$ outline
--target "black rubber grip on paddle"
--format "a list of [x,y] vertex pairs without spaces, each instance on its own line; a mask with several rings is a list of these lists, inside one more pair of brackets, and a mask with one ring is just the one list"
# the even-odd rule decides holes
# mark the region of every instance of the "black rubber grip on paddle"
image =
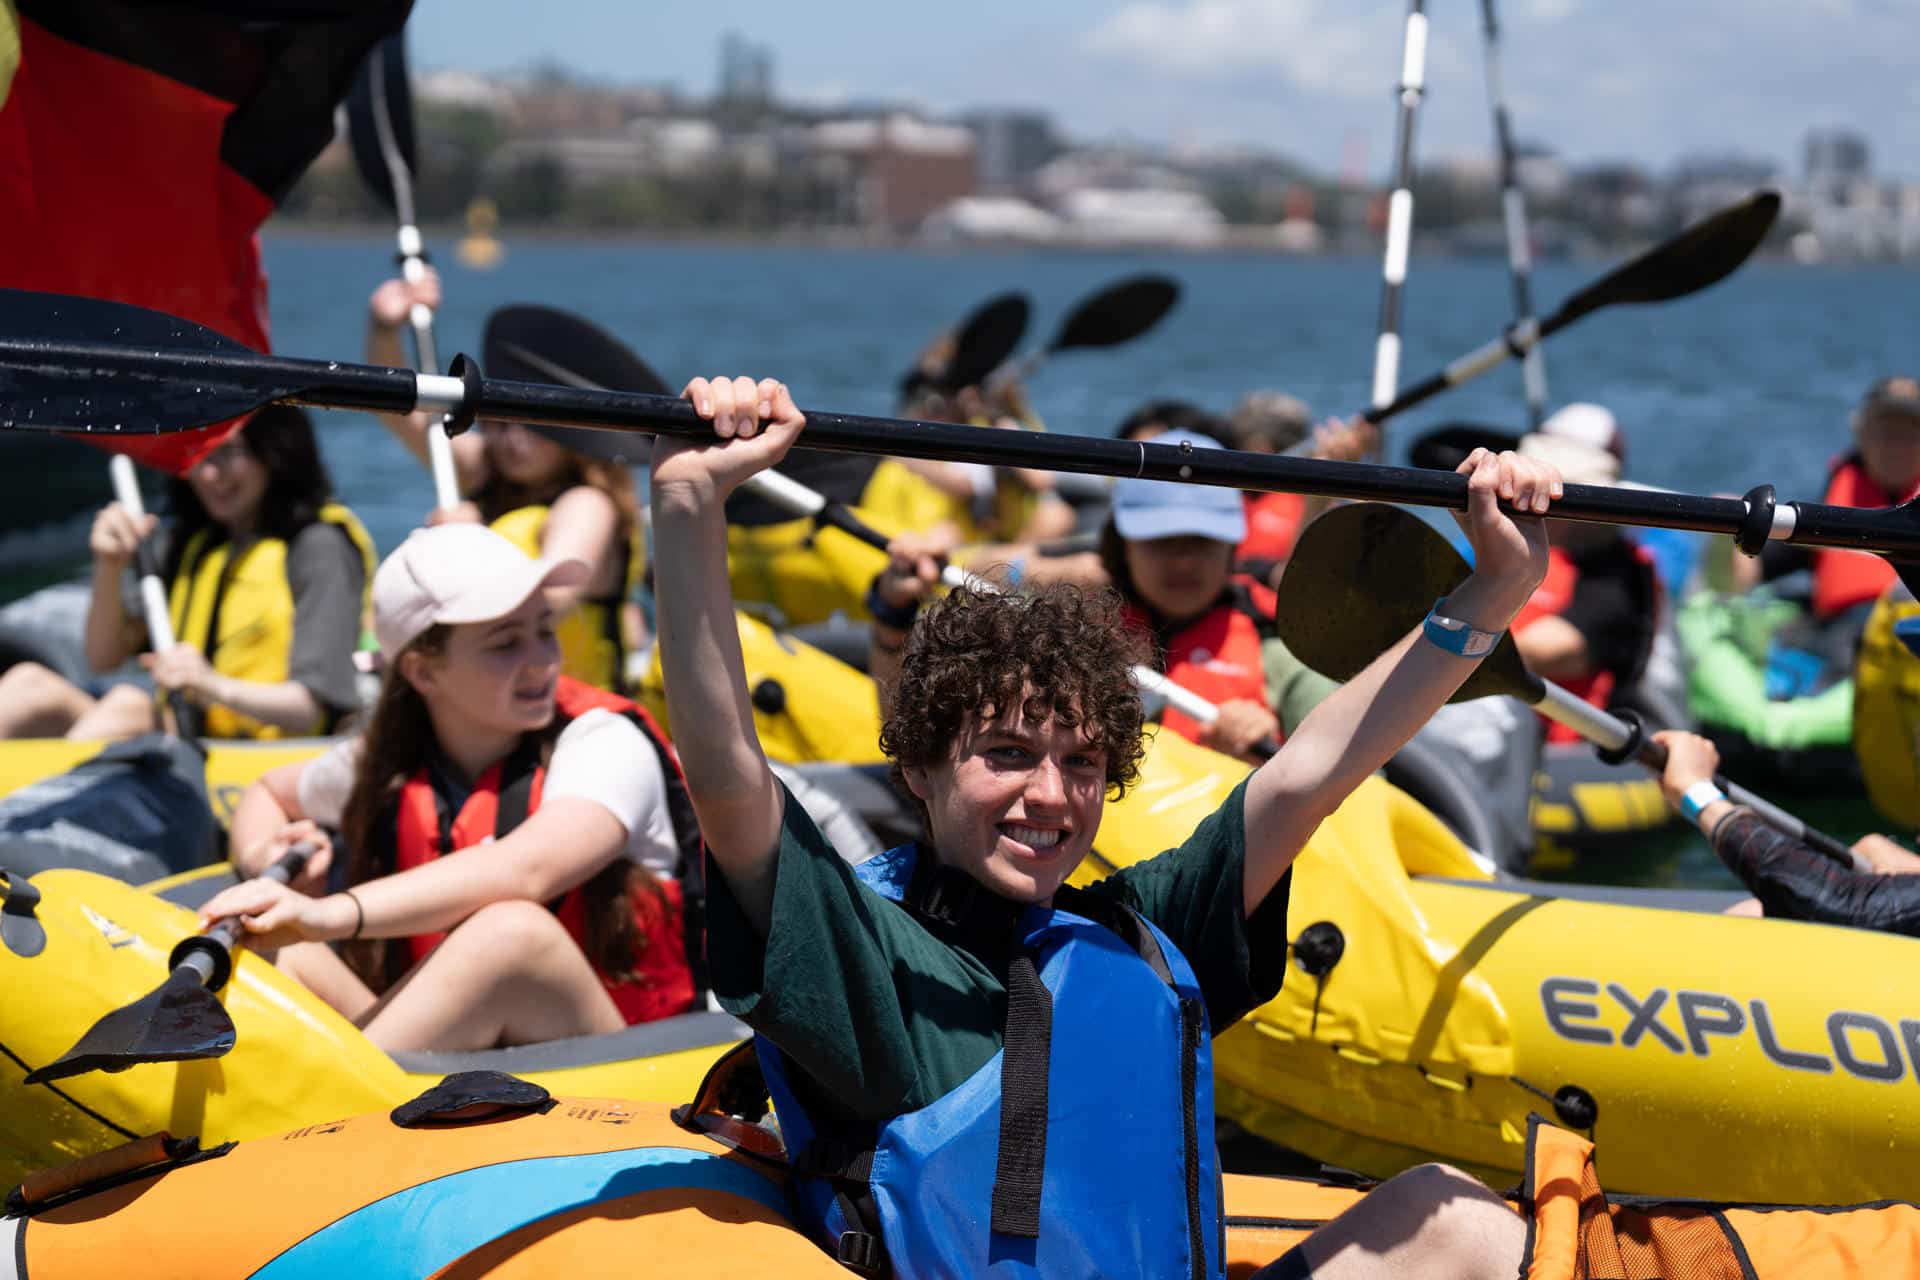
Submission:
[[1760,484],[1742,496],[1747,508],[1735,537],[1736,546],[1745,555],[1752,557],[1760,555],[1770,538],[1777,506],[1776,489],[1770,484]]

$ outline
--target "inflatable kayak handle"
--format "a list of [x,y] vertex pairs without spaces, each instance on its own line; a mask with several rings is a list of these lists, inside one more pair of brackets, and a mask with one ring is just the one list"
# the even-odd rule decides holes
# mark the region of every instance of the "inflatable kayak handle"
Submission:
[[[203,987],[216,991],[224,987],[233,972],[232,950],[242,939],[245,927],[236,915],[219,921],[204,934],[185,937],[174,948],[169,957],[169,970],[186,969],[195,975]],[[263,872],[259,878],[285,884],[302,874],[317,845],[304,841],[293,846]]]

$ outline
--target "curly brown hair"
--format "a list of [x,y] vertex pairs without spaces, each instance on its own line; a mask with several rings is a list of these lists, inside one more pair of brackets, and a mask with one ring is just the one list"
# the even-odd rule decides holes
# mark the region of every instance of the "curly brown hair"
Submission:
[[1021,712],[1027,720],[1086,727],[1088,739],[1105,753],[1110,798],[1119,798],[1136,779],[1143,752],[1143,709],[1131,668],[1146,659],[1144,635],[1124,624],[1119,596],[1109,590],[1090,592],[1065,583],[1021,593],[984,593],[961,588],[922,613],[911,629],[879,745],[892,762],[893,779],[904,790],[906,768],[934,766],[949,759],[953,744],[971,721],[995,719],[1031,688]]

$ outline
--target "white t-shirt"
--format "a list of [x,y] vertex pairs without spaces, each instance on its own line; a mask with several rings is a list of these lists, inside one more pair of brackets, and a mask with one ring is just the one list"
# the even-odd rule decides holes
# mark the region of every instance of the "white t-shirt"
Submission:
[[[542,788],[543,801],[565,796],[589,800],[602,805],[627,831],[626,857],[663,876],[674,875],[680,854],[665,803],[665,777],[657,752],[631,720],[602,708],[593,708],[567,725],[557,738]],[[306,815],[322,825],[337,827],[350,793],[362,741],[357,737],[339,744],[310,763],[300,776],[297,799]]]

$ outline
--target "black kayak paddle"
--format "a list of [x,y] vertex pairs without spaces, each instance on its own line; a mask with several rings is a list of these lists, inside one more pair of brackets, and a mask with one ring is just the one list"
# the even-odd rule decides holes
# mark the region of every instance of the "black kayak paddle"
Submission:
[[[183,938],[170,953],[168,977],[151,993],[102,1017],[60,1059],[27,1073],[25,1084],[45,1083],[96,1070],[119,1071],[139,1064],[217,1058],[232,1050],[237,1030],[216,993],[224,987],[233,970],[232,950],[244,935],[244,926],[237,916],[216,923],[207,933]],[[311,843],[297,844],[263,872],[261,878],[287,883],[299,875],[316,848]]]
[[[1347,681],[1421,625],[1430,607],[1458,587],[1471,572],[1463,556],[1440,532],[1407,511],[1381,503],[1361,503],[1332,509],[1308,525],[1301,535],[1281,583],[1276,618],[1280,636],[1297,658],[1332,680]],[[1512,635],[1507,632],[1449,701],[1492,696],[1512,696],[1589,740],[1611,764],[1633,760],[1657,773],[1665,768],[1667,753],[1637,722],[1597,708],[1526,668]],[[1843,842],[1807,826],[1801,820],[1723,777],[1715,781],[1734,803],[1747,806],[1769,824],[1847,866],[1864,869],[1864,862]]]

